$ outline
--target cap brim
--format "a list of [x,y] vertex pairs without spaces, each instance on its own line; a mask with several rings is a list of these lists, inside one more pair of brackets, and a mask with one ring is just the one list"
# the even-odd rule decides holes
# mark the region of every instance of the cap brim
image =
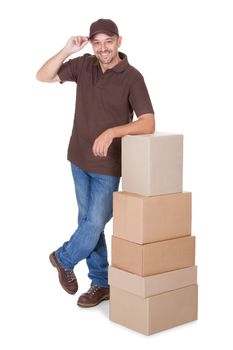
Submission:
[[96,31],[89,36],[89,39],[92,39],[94,35],[95,36],[97,34],[106,34],[110,36],[118,35],[118,34],[113,32],[102,30],[98,30],[100,31]]

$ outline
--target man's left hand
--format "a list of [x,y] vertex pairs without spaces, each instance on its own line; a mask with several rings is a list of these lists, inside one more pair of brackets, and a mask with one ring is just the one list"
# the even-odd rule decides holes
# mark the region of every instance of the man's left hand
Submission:
[[106,157],[107,155],[108,149],[112,142],[114,137],[113,131],[112,129],[108,129],[102,133],[95,139],[92,149],[95,156],[97,156]]

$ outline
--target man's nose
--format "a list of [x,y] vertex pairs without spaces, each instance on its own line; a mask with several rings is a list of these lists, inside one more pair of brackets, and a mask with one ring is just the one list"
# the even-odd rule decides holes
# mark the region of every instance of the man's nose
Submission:
[[101,43],[100,50],[103,51],[106,49],[106,44],[105,43]]

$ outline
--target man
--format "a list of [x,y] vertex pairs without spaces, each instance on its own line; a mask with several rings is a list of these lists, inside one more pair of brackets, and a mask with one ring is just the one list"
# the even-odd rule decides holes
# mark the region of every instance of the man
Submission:
[[[104,233],[105,224],[112,218],[112,198],[113,192],[118,190],[121,173],[121,136],[153,133],[155,129],[154,112],[143,77],[137,70],[128,63],[126,55],[118,51],[123,37],[119,36],[117,25],[109,19],[100,19],[91,24],[89,37],[83,36],[71,37],[63,49],[43,65],[37,73],[37,79],[44,82],[60,82],[71,81],[77,83],[77,90],[75,114],[73,128],[68,150],[68,160],[70,161],[75,187],[78,206],[78,228],[67,242],[50,255],[50,262],[58,271],[60,283],[68,293],[75,294],[79,288],[73,269],[82,259],[86,259],[89,271],[88,276],[91,280],[91,285],[88,291],[80,296],[77,305],[85,307],[95,306],[103,300],[109,299],[108,270],[107,250]],[[86,54],[63,63],[69,56],[85,47],[90,41],[95,55]],[[132,122],[134,110],[139,119]]]

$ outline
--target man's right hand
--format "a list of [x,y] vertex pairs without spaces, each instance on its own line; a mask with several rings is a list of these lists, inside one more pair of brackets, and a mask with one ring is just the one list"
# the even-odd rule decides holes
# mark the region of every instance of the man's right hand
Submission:
[[57,73],[63,62],[72,54],[79,51],[89,42],[89,38],[86,36],[72,36],[68,41],[63,49],[54,56],[49,59],[39,70],[37,73],[36,77],[39,81],[51,83],[60,81],[60,79]]
[[63,50],[68,54],[66,55],[70,55],[81,50],[82,48],[88,44],[89,40],[90,39],[86,36],[72,36],[68,41],[65,46]]

